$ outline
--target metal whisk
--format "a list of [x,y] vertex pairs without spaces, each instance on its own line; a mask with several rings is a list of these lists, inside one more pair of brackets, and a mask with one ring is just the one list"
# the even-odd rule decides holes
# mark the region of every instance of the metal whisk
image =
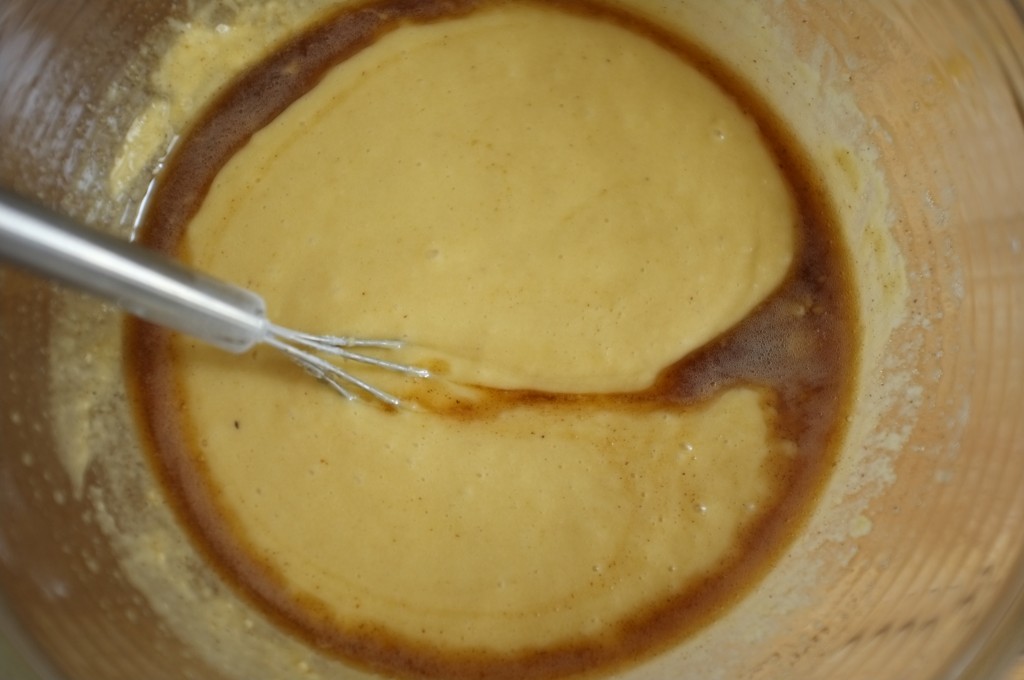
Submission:
[[261,343],[276,348],[316,378],[323,381],[347,399],[368,396],[397,407],[400,399],[366,382],[335,363],[356,362],[423,378],[431,376],[427,370],[362,354],[361,349],[399,349],[402,341],[316,335],[286,329],[268,321],[264,300],[255,293],[199,273],[157,253],[106,234],[87,229],[0,188],[0,259],[110,301],[125,311],[153,323],[176,330],[233,353],[242,353]]

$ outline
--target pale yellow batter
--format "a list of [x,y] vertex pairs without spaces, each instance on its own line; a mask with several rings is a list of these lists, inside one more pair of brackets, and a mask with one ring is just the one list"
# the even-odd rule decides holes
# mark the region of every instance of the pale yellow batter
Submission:
[[[330,72],[319,86],[252,139],[220,175],[188,232],[184,253],[196,266],[263,293],[275,321],[304,330],[370,336],[407,336],[420,359],[440,359],[452,383],[573,393],[632,391],[648,387],[659,371],[737,323],[781,282],[793,257],[795,212],[787,187],[751,120],[711,82],[677,56],[624,28],[535,6],[510,6],[428,26],[402,27]],[[599,406],[589,402],[484,409],[457,417],[447,410],[457,398],[472,406],[491,402],[473,388],[405,385],[406,396],[440,407],[395,413],[340,401],[337,395],[267,353],[234,359],[182,342],[180,350],[187,415],[224,512],[256,554],[284,578],[295,595],[320,601],[340,628],[375,627],[446,648],[526,650],[604,634],[623,618],[678,592],[730,556],[735,537],[772,497],[771,460],[788,449],[770,433],[771,414],[762,395],[751,389],[728,390],[694,411]]]

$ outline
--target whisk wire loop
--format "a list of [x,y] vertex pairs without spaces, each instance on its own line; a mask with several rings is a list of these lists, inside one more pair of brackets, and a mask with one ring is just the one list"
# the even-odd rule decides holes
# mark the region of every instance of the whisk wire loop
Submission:
[[270,324],[263,342],[282,352],[312,376],[326,383],[348,400],[357,399],[357,391],[361,391],[393,407],[398,407],[403,403],[399,398],[366,382],[332,362],[317,356],[316,352],[331,355],[340,359],[364,364],[420,378],[430,378],[429,370],[358,353],[352,349],[400,349],[404,344],[399,340],[383,340],[309,334]]

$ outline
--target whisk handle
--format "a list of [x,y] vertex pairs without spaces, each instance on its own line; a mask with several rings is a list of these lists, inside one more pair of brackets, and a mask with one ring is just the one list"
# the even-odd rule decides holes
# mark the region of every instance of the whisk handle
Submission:
[[148,321],[182,332],[229,351],[240,353],[262,340],[270,330],[263,300],[254,293],[199,273],[153,251],[106,234],[83,227],[62,216],[52,213],[0,188],[0,260],[69,285],[113,303],[123,310]]

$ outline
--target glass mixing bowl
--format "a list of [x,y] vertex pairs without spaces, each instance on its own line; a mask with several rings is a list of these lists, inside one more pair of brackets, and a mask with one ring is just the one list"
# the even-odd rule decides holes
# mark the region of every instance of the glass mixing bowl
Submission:
[[[867,0],[808,3],[797,0],[715,3],[698,0],[622,0],[638,11],[701,42],[743,76],[797,133],[833,195],[854,253],[867,335],[858,395],[845,450],[815,514],[773,571],[726,616],[669,651],[619,673],[621,678],[787,678],[928,680],[1009,677],[1019,648],[1024,617],[1024,102],[1024,6],[1012,0]],[[151,678],[362,677],[288,639],[243,606],[200,560],[184,572],[168,571],[167,533],[152,533],[151,551],[126,553],[120,539],[142,515],[165,512],[131,425],[116,349],[118,315],[101,305],[0,268],[0,674],[8,678],[91,680]],[[137,176],[113,191],[109,178],[125,139],[135,134],[156,93],[152,76],[174,36],[192,21],[230,32],[238,3],[100,0],[6,0],[0,8],[0,184],[106,230],[129,235],[161,154],[139,159]],[[329,3],[305,1],[311,12]]]

